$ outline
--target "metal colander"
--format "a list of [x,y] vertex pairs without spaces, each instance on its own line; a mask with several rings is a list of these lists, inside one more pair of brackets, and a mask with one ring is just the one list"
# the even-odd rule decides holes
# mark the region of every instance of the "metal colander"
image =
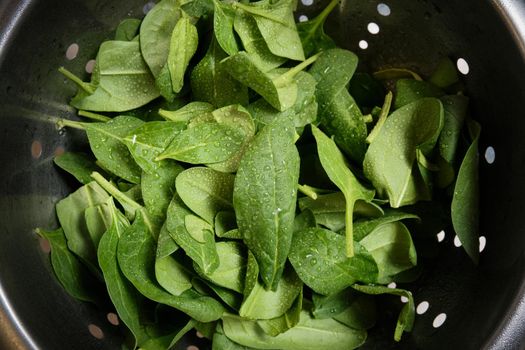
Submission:
[[[482,189],[480,247],[482,251],[479,268],[472,265],[450,228],[439,228],[415,239],[434,249],[418,251],[425,268],[422,277],[415,284],[402,285],[414,293],[417,310],[414,332],[405,335],[401,343],[394,344],[392,335],[396,314],[384,313],[370,334],[364,349],[520,349],[525,347],[525,210],[521,201],[525,196],[525,117],[522,106],[525,99],[525,2],[517,0],[344,0],[330,17],[326,29],[340,45],[358,53],[362,70],[372,71],[387,67],[406,67],[428,75],[443,56],[451,57],[457,64],[471,100],[470,112],[484,127],[480,144]],[[63,64],[79,75],[89,71],[100,42],[109,36],[120,20],[128,16],[140,17],[153,5],[143,0],[114,1],[88,0],[0,0],[0,218],[0,349],[119,349],[122,341],[110,304],[105,310],[72,300],[54,278],[48,259],[48,247],[32,233],[36,226],[55,227],[54,203],[74,189],[74,185],[51,164],[55,154],[68,150],[74,151],[88,147],[84,135],[73,130],[59,134],[52,120],[57,117],[73,118],[74,112],[66,103],[75,90],[55,69]],[[297,19],[304,20],[315,15],[329,1],[323,0],[302,0],[297,11]],[[207,342],[194,333],[185,338],[179,349],[209,349]]]

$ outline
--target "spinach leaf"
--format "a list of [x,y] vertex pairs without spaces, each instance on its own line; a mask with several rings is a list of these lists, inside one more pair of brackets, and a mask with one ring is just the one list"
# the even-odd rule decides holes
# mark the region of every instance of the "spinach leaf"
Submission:
[[211,224],[213,224],[216,216],[220,211],[233,209],[232,199],[233,193],[234,176],[230,174],[221,173],[211,169],[202,167],[194,167],[181,172],[176,180],[176,187],[178,195],[191,210]]
[[461,242],[465,250],[472,260],[477,264],[479,257],[479,178],[478,170],[479,162],[478,146],[481,129],[480,125],[474,121],[469,121],[468,126],[472,141],[462,162],[454,189],[454,193],[451,206],[451,212],[453,227]]
[[233,55],[238,51],[238,47],[233,28],[234,18],[235,20],[235,13],[233,8],[227,4],[222,2],[219,0],[213,0],[214,8],[214,13],[213,26],[215,37],[222,50],[229,55]]
[[316,219],[314,215],[311,210],[307,209],[306,209],[296,216],[294,220],[294,233],[300,231],[305,230],[311,228],[317,227]]
[[[301,211],[308,209],[313,213],[316,223],[324,226],[333,231],[339,231],[345,227],[346,223],[346,219],[345,215],[346,211],[346,201],[343,192],[337,192],[318,196],[318,198],[314,200],[308,197],[300,198],[298,202]],[[353,210],[354,216],[377,217],[383,215],[383,210],[372,202],[368,203],[358,199],[355,204]]]
[[343,155],[336,146],[335,142],[328,137],[316,127],[312,124],[312,131],[317,143],[319,157],[322,165],[331,180],[344,194],[346,203],[346,253],[348,257],[353,257],[353,216],[354,206],[357,200],[363,200],[369,202],[374,198],[374,191],[368,189],[361,185],[347,166]]
[[170,42],[170,47],[167,60],[167,64],[170,74],[173,91],[176,93],[180,92],[184,83],[184,75],[190,61],[197,49],[198,43],[198,36],[197,29],[188,17],[182,16],[174,27]]
[[316,82],[311,75],[305,72],[299,72],[294,78],[297,88],[297,97],[295,103],[287,110],[280,112],[273,107],[264,99],[260,99],[249,105],[248,109],[253,116],[257,125],[257,129],[260,129],[274,120],[280,118],[289,118],[293,119],[295,128],[302,128],[316,120],[318,106],[315,97],[315,86]]
[[125,216],[116,209],[112,200],[109,203],[112,220],[111,225],[100,241],[97,253],[98,257],[98,261],[104,277],[108,293],[120,319],[129,329],[135,338],[135,345],[144,343],[149,337],[144,325],[141,322],[141,316],[144,303],[144,298],[126,278],[123,274],[118,264],[117,257],[117,248],[119,240],[126,228],[129,227],[129,223]]
[[140,183],[141,169],[135,162],[126,146],[123,142],[124,138],[131,132],[145,123],[136,118],[127,116],[119,116],[106,123],[81,123],[86,131],[91,149],[103,168],[124,179],[135,184]]
[[261,34],[253,17],[241,11],[236,11],[234,22],[234,28],[241,40],[245,50],[250,58],[250,59],[258,68],[264,72],[267,72],[279,67],[286,61],[286,58],[277,56],[270,52],[269,48]]
[[123,273],[139,292],[148,298],[157,302],[167,305],[184,312],[191,317],[202,322],[209,322],[220,318],[225,309],[213,298],[201,295],[193,290],[187,290],[179,296],[172,295],[164,291],[157,283],[155,277],[155,269],[154,265],[155,257],[155,243],[139,211],[134,222],[128,229],[123,232],[119,241],[117,254],[119,265]]
[[418,153],[428,156],[432,151],[437,141],[443,125],[443,108],[441,102],[434,98],[422,98],[393,112],[383,125],[381,131],[370,145],[363,164],[364,173],[374,186],[382,198],[388,198],[392,207],[397,208],[404,205],[412,204],[420,200],[427,200],[431,198],[431,193],[426,184],[422,182],[415,161]]
[[138,19],[132,18],[128,18],[120,22],[116,30],[114,40],[121,41],[131,41],[138,35],[140,26],[142,21]]
[[309,71],[317,81],[316,92],[316,97],[319,104],[319,122],[329,135],[333,137],[338,146],[354,161],[362,162],[366,149],[367,128],[361,112],[356,103],[348,92],[346,87],[355,71],[358,61],[357,56],[349,51],[341,49],[332,49],[323,52]]
[[160,160],[169,158],[192,164],[215,163],[227,160],[235,154],[240,148],[244,139],[242,131],[224,124],[214,123],[201,123],[181,132],[155,160]]
[[176,194],[169,206],[167,212],[166,226],[171,236],[176,242],[186,253],[202,270],[205,274],[212,273],[219,265],[219,259],[213,235],[213,232],[207,231],[200,233],[203,237],[204,243],[197,241],[188,231],[186,228],[185,216],[191,215],[191,211],[187,209],[178,195]]
[[172,34],[176,24],[181,16],[179,1],[175,0],[162,0],[151,9],[145,17],[140,28],[140,48],[143,56],[153,75],[157,78],[165,66],[168,59]]
[[266,0],[245,4],[238,2],[231,3],[234,9],[241,10],[255,19],[257,26],[269,49],[276,56],[288,58],[294,60],[303,61],[305,57],[298,32],[295,23],[293,13],[295,2],[291,0],[277,0],[273,2]]
[[187,104],[179,109],[175,111],[171,111],[160,109],[159,114],[164,118],[176,122],[183,122],[187,123],[193,118],[203,114],[210,113],[214,111],[214,107],[210,103],[197,101],[194,101]]
[[96,206],[107,202],[109,195],[95,181],[83,186],[56,204],[56,212],[66,238],[68,248],[80,258],[90,269],[94,273],[99,274],[95,246],[90,236],[85,219],[85,210],[90,207]]
[[401,296],[406,297],[408,301],[401,310],[397,323],[394,335],[394,339],[400,342],[403,332],[410,332],[413,327],[415,316],[415,309],[414,300],[411,292],[405,290],[399,289],[390,288],[382,286],[366,285],[358,285],[356,284],[351,287],[362,293],[373,295],[388,294]]
[[181,9],[187,14],[192,17],[207,19],[214,13],[214,5],[213,0],[191,0],[187,1],[183,1],[181,4]]
[[444,89],[453,85],[459,82],[459,80],[456,67],[450,58],[446,57],[439,62],[435,70],[429,79],[429,82],[440,88]]
[[392,282],[392,277],[417,265],[417,254],[409,231],[401,222],[393,222],[381,225],[376,228],[370,233],[360,240],[360,244],[366,249],[377,263],[378,270],[377,283],[384,284]]
[[392,68],[388,68],[382,69],[373,73],[373,77],[378,80],[400,80],[409,78],[418,82],[424,82],[420,75],[412,70],[407,68],[402,68],[394,67]]
[[338,292],[348,287],[357,281],[373,282],[377,279],[378,268],[372,256],[359,243],[355,242],[355,255],[349,259],[345,252],[344,237],[331,231],[320,228],[311,228],[306,230],[294,233],[292,246],[290,250],[289,259],[302,281],[317,293],[326,295]]
[[95,248],[97,250],[100,240],[102,236],[107,230],[111,224],[111,217],[110,208],[107,202],[98,205],[86,208],[84,213],[84,217],[86,224],[87,230]]
[[183,168],[175,162],[170,160],[167,160],[162,162],[161,166],[157,168],[156,172],[151,174],[144,172],[142,173],[141,182],[142,197],[146,208],[152,215],[164,218],[166,214],[166,211],[172,199],[175,192],[175,180],[179,174],[183,171]]
[[220,63],[224,59],[228,56],[221,48],[217,42],[213,40],[204,58],[196,65],[191,74],[191,85],[195,100],[208,102],[216,107],[221,107],[236,104],[240,104],[244,105],[248,104],[248,91],[246,87],[231,77]]
[[215,217],[214,221],[214,225],[215,233],[218,237],[222,237],[227,232],[233,230],[237,228],[235,213],[228,211],[219,211]]
[[157,244],[155,263],[155,276],[158,283],[167,291],[175,296],[179,296],[187,290],[192,288],[191,278],[191,274],[176,258],[173,254],[179,248],[170,235],[165,224],[160,232]]
[[411,79],[401,79],[397,81],[396,86],[395,109],[398,109],[406,105],[423,98],[430,97],[435,97],[435,98],[443,96],[444,92],[440,89],[432,84],[424,81],[415,80]]
[[319,320],[312,318],[307,310],[302,310],[300,314],[300,319],[297,326],[292,328],[285,332],[274,337],[265,334],[264,330],[258,325],[257,321],[248,320],[238,316],[226,313],[222,316],[224,333],[228,338],[237,343],[249,347],[263,349],[317,350],[322,349],[345,350],[357,348],[363,344],[366,339],[366,331],[352,329],[334,320],[330,319]]
[[230,340],[224,333],[221,323],[217,323],[217,328],[213,336],[212,345],[212,350],[249,350],[252,349],[238,344]]
[[194,269],[204,278],[219,286],[230,289],[239,293],[243,293],[244,283],[244,277],[246,270],[246,255],[244,247],[240,242],[218,242],[216,245],[217,252],[219,259],[219,266],[212,273],[204,273],[197,264]]
[[287,266],[284,271],[282,277],[277,284],[276,290],[268,290],[257,280],[255,284],[251,283],[245,287],[245,296],[238,314],[241,316],[249,319],[266,320],[273,319],[282,316],[290,308],[302,290],[302,283],[301,281],[291,266]]
[[373,297],[366,295],[357,295],[346,309],[334,316],[332,318],[352,328],[365,330],[371,328],[375,325],[377,316],[377,309],[375,301]]
[[92,181],[90,174],[94,171],[100,171],[100,168],[96,164],[91,157],[86,154],[81,153],[66,152],[60,155],[59,155],[54,158],[54,163],[58,166],[72,175],[81,183],[85,185]]
[[416,215],[411,213],[392,210],[386,210],[383,216],[377,218],[366,220],[365,219],[354,222],[354,238],[356,241],[360,241],[370,233],[380,226],[382,225],[391,223],[407,219],[415,219],[420,221],[420,218]]
[[[242,302],[242,295],[227,288],[222,287],[215,284],[209,281],[204,279],[194,278],[192,282],[195,288],[202,293],[206,292],[205,293],[209,295],[216,295],[221,301],[233,310],[238,311]],[[211,334],[208,338],[212,338]]]
[[262,279],[266,288],[275,289],[281,276],[290,247],[292,237],[297,193],[296,189],[299,175],[299,156],[294,143],[294,129],[291,119],[279,119],[265,127],[257,134],[242,158],[235,180],[233,194],[233,202],[239,230],[243,237],[246,244],[254,254],[260,266]]
[[245,51],[241,51],[227,58],[220,63],[232,77],[255,91],[259,94],[271,105],[280,111],[283,111],[291,107],[295,104],[297,97],[297,85],[293,78],[301,71],[316,60],[318,56],[313,56],[296,66],[288,70],[280,69],[274,70],[266,73],[260,69]]
[[155,160],[167,147],[176,136],[186,128],[185,124],[180,122],[154,121],[143,124],[129,133],[122,141],[127,147],[134,160],[146,173],[155,174],[164,162],[160,162]]
[[98,281],[94,277],[81,261],[69,250],[63,230],[60,228],[54,231],[47,231],[40,229],[36,230],[37,234],[49,241],[51,248],[51,263],[55,274],[58,280],[68,294],[79,300],[96,303],[97,299],[95,294]]
[[300,319],[300,315],[302,310],[303,300],[303,294],[302,289],[290,308],[281,316],[272,319],[264,320],[258,320],[258,325],[263,329],[265,333],[271,336],[276,336],[296,326]]
[[336,47],[335,43],[324,31],[324,24],[328,16],[335,7],[339,4],[340,0],[331,0],[329,4],[322,10],[322,12],[313,19],[303,22],[297,23],[297,28],[306,57],[321,51],[331,49]]
[[71,101],[71,105],[78,109],[93,111],[120,112],[134,109],[144,105],[158,97],[159,93],[152,75],[142,57],[138,41],[105,41],[100,47],[96,61],[96,65],[89,86],[86,90],[86,83],[81,84],[77,82],[78,78],[74,77],[69,72],[61,70],[66,76],[76,82],[80,89],[76,96]]

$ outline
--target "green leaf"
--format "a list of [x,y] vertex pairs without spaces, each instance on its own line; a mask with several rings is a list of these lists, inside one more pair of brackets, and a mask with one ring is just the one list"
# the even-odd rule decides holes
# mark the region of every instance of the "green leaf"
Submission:
[[178,195],[175,195],[169,207],[168,206],[166,225],[171,236],[176,242],[197,265],[206,273],[212,273],[219,265],[219,259],[214,238],[213,232],[207,231],[203,232],[204,240],[204,244],[194,239],[191,234],[187,231],[186,226],[185,217],[192,214],[190,210],[186,208]]
[[212,346],[212,350],[250,350],[252,349],[238,344],[230,340],[224,333],[221,323],[217,323],[217,328],[213,336]]
[[292,245],[289,256],[291,262],[302,281],[317,293],[326,295],[338,292],[348,287],[357,281],[373,282],[377,279],[378,268],[373,258],[359,243],[355,242],[355,255],[349,259],[345,252],[344,237],[331,231],[319,228],[311,228],[306,230],[294,233]]
[[409,231],[401,222],[393,222],[380,225],[362,239],[360,243],[369,253],[377,263],[378,271],[377,283],[384,284],[391,283],[393,276],[416,266],[417,262],[417,254]]
[[322,165],[331,180],[343,193],[345,198],[346,204],[346,253],[348,257],[353,257],[353,216],[354,206],[357,200],[363,200],[369,202],[374,198],[374,191],[366,188],[362,185],[359,182],[347,166],[343,155],[337,147],[334,141],[329,138],[316,127],[312,125],[312,131],[317,143],[319,157]]
[[444,95],[444,92],[440,89],[432,84],[424,81],[415,80],[411,79],[401,79],[397,81],[396,86],[395,109],[398,109],[406,105],[423,98],[434,97],[436,98]]
[[276,318],[282,316],[292,305],[302,290],[302,282],[290,265],[284,271],[281,278],[277,284],[275,290],[267,290],[257,279],[256,284],[246,285],[245,296],[239,311],[239,315],[248,319],[267,320]]
[[239,242],[218,242],[216,245],[217,252],[219,259],[219,266],[212,273],[204,273],[197,264],[194,269],[204,278],[219,286],[230,289],[239,293],[243,293],[244,283],[244,278],[247,266],[245,247]]
[[415,219],[421,221],[417,215],[394,210],[386,210],[383,216],[377,218],[365,220],[359,220],[354,223],[354,239],[357,241],[361,241],[365,237],[372,232],[377,228],[382,225],[391,223],[407,219]]
[[276,119],[283,118],[289,118],[293,119],[296,128],[302,128],[316,120],[318,106],[315,97],[315,88],[316,82],[311,75],[305,72],[299,72],[294,79],[297,86],[297,98],[293,106],[282,112],[277,110],[269,104],[266,100],[262,98],[249,105],[248,109],[255,119],[258,130],[264,126],[269,124]]
[[187,104],[179,109],[175,111],[171,111],[160,109],[159,114],[164,118],[176,122],[183,122],[187,123],[193,118],[201,115],[213,112],[215,108],[210,103],[204,102],[194,101]]
[[287,58],[294,60],[303,61],[305,57],[295,22],[293,13],[295,2],[290,0],[279,0],[271,2],[266,0],[245,4],[236,2],[232,3],[233,8],[240,10],[250,15],[255,19],[257,26],[269,49],[274,55]]
[[184,129],[155,160],[160,160],[168,158],[173,159],[192,164],[215,163],[225,161],[234,155],[241,147],[244,139],[242,131],[224,124],[214,123],[201,123],[185,130]]
[[100,240],[102,236],[107,230],[111,224],[111,218],[110,207],[107,203],[103,203],[98,205],[86,208],[84,215],[86,226],[94,246],[96,251]]
[[236,217],[234,212],[226,211],[219,211],[215,217],[214,222],[215,233],[218,237],[222,237],[227,232],[233,230],[237,228]]
[[72,99],[71,105],[78,109],[94,111],[121,112],[131,110],[143,106],[158,97],[159,93],[152,75],[142,57],[138,41],[106,41],[101,44],[96,61],[96,66],[92,76],[91,84],[93,91],[89,93],[81,91]]
[[299,214],[295,217],[294,222],[294,233],[300,231],[305,230],[311,228],[317,227],[316,220],[314,215],[311,210],[307,209],[305,209]]
[[443,108],[441,102],[434,98],[420,99],[397,110],[391,114],[384,124],[380,132],[371,144],[367,152],[363,165],[365,175],[372,183],[382,198],[388,198],[392,207],[396,208],[414,203],[420,200],[429,200],[431,196],[430,190],[422,180],[417,166],[415,162],[418,151],[427,157],[431,153],[437,141],[443,125]]
[[116,30],[114,40],[121,41],[131,41],[138,35],[140,26],[142,22],[140,19],[132,18],[127,18],[120,22]]
[[184,75],[190,61],[197,49],[198,43],[198,36],[197,29],[188,17],[181,17],[174,27],[170,42],[170,47],[167,61],[167,65],[170,73],[173,91],[176,93],[180,92],[184,83]]
[[144,303],[144,298],[126,278],[123,274],[118,264],[117,257],[117,248],[119,240],[126,228],[129,227],[129,223],[125,216],[116,209],[112,200],[109,205],[112,221],[111,225],[100,241],[98,249],[98,259],[104,278],[109,296],[115,308],[120,320],[127,326],[132,333],[135,339],[135,344],[141,344],[146,341],[149,337],[145,328],[141,323],[141,316]]
[[444,89],[453,85],[459,82],[459,80],[456,67],[450,58],[446,57],[441,60],[433,73],[429,79],[429,82],[440,88]]
[[174,161],[163,161],[159,169],[158,167],[155,173],[150,174],[145,172],[142,173],[141,184],[142,195],[145,206],[149,212],[156,216],[164,217],[167,209],[172,199],[175,192],[175,180],[179,174],[183,171],[183,168]]
[[55,274],[58,280],[68,294],[79,300],[96,303],[97,299],[94,293],[98,282],[90,272],[68,248],[63,230],[60,228],[54,231],[45,231],[41,229],[35,230],[38,234],[49,241],[51,248],[51,263]]
[[297,28],[304,51],[305,55],[309,56],[318,52],[336,47],[335,43],[324,31],[324,24],[328,16],[335,7],[339,4],[340,0],[331,0],[331,2],[323,9],[321,13],[314,18],[307,21],[298,23]]
[[105,203],[109,198],[108,194],[96,182],[92,182],[79,189],[60,201],[56,205],[56,212],[61,226],[67,239],[68,248],[79,257],[83,262],[87,264],[91,271],[98,274],[98,265],[96,255],[95,245],[90,236],[85,219],[85,209]]
[[253,17],[250,16],[241,11],[237,11],[235,15],[234,24],[234,29],[239,36],[246,51],[252,62],[260,69],[264,72],[267,72],[279,67],[286,61],[286,58],[277,56],[270,52],[269,48],[261,34]]
[[213,40],[204,58],[196,65],[191,74],[191,83],[192,91],[196,100],[208,102],[217,107],[221,107],[235,104],[248,105],[248,91],[246,87],[231,77],[220,63],[224,59],[228,57],[215,40]]
[[260,266],[262,279],[266,288],[275,289],[281,276],[290,247],[293,231],[299,171],[299,156],[294,143],[294,128],[290,119],[281,119],[269,124],[258,133],[242,158],[235,180],[233,195],[233,201],[239,230],[244,238],[246,244],[254,254]]
[[141,120],[133,117],[125,116],[119,116],[106,123],[82,123],[85,129],[87,134],[91,149],[103,168],[124,179],[135,184],[140,183],[141,169],[135,162],[123,140],[130,132],[144,124]]
[[148,298],[159,303],[167,305],[184,312],[191,317],[202,322],[209,322],[220,318],[225,309],[214,299],[206,296],[202,296],[193,290],[187,290],[179,296],[172,295],[164,291],[156,281],[155,274],[155,243],[139,211],[132,226],[124,231],[118,243],[118,261],[123,273],[139,292]]
[[415,311],[414,300],[411,292],[405,290],[399,289],[390,288],[382,286],[366,285],[356,285],[351,286],[356,290],[363,293],[372,295],[389,294],[401,296],[406,297],[408,301],[401,310],[397,323],[394,335],[394,339],[400,342],[403,332],[410,332],[413,327],[415,316]]
[[192,288],[191,278],[191,274],[176,258],[173,254],[179,247],[172,238],[167,230],[166,224],[160,232],[157,245],[155,264],[155,276],[158,283],[167,291],[175,296],[179,296],[187,290]]
[[191,210],[211,224],[213,224],[216,216],[220,211],[233,209],[232,199],[233,193],[234,176],[231,174],[221,173],[211,169],[202,167],[194,167],[181,172],[176,180],[176,189],[180,197]]
[[375,325],[377,316],[377,309],[375,301],[373,297],[366,295],[357,295],[351,302],[349,306],[344,310],[332,318],[350,327],[356,329],[361,329],[363,330],[372,328]]
[[366,331],[355,330],[344,325],[332,319],[319,320],[311,317],[308,311],[304,310],[300,312],[300,319],[298,325],[285,332],[274,337],[267,335],[262,328],[258,325],[257,321],[248,320],[232,314],[224,314],[222,318],[223,322],[224,333],[228,338],[237,343],[242,345],[260,349],[316,350],[320,349],[343,350],[353,349],[362,345],[366,339]]
[[147,173],[152,174],[156,174],[159,169],[165,162],[160,162],[155,160],[167,147],[176,136],[186,128],[185,124],[180,122],[158,121],[154,121],[145,123],[132,131],[125,137],[123,138],[123,142],[127,147],[135,162]]
[[235,13],[232,7],[218,0],[213,0],[214,8],[214,12],[213,27],[216,40],[220,46],[228,55],[232,55],[239,51],[233,28],[233,25],[235,17]]
[[173,31],[181,15],[180,5],[178,0],[162,0],[151,9],[145,17],[140,28],[140,48],[146,62],[154,76],[158,77],[161,71],[167,62],[170,48],[170,43]]
[[349,51],[340,49],[332,49],[323,52],[309,71],[317,81],[316,96],[319,107],[319,122],[328,135],[333,137],[338,146],[354,161],[362,162],[366,149],[367,128],[360,109],[346,88],[357,66],[358,60],[356,55]]
[[94,171],[100,171],[100,168],[96,164],[91,157],[83,153],[66,152],[60,155],[59,155],[54,158],[54,163],[58,166],[72,175],[81,183],[85,185],[92,181],[90,174]]
[[467,151],[460,167],[454,189],[454,193],[451,208],[452,221],[454,229],[460,240],[465,250],[472,260],[477,263],[479,259],[479,178],[478,170],[479,162],[478,144],[481,128],[479,124],[471,120],[468,124],[470,134],[472,138],[472,142]]
[[282,315],[278,317],[272,319],[264,320],[258,320],[258,325],[263,329],[265,333],[271,336],[276,336],[296,326],[300,320],[300,316],[302,308],[303,300],[303,293],[301,288],[301,292],[297,296],[291,307]]

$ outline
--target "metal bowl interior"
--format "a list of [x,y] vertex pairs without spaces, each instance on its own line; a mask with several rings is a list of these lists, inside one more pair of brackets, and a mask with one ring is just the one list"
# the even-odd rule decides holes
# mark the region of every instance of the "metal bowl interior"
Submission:
[[[525,97],[525,4],[518,0],[497,1],[383,0],[391,11],[387,16],[378,11],[379,1],[344,1],[330,17],[327,30],[344,47],[360,55],[362,69],[370,70],[401,65],[427,74],[441,57],[464,58],[470,70],[463,77],[467,93],[471,98],[471,113],[482,125],[481,153],[482,231],[486,244],[479,267],[473,266],[463,251],[455,246],[453,232],[446,231],[444,240],[438,244],[435,231],[417,239],[423,242],[434,242],[435,253],[421,252],[426,267],[421,279],[408,287],[414,294],[417,305],[425,301],[429,304],[428,311],[416,317],[415,330],[398,344],[394,344],[391,337],[395,315],[385,315],[363,348],[490,349],[515,349],[525,347],[525,225],[521,199],[525,197],[525,120],[522,116],[522,103]],[[55,69],[63,65],[81,75],[86,75],[85,66],[95,55],[100,42],[109,37],[119,21],[126,17],[142,17],[147,3],[143,0],[122,1],[80,0],[3,0],[0,4],[0,184],[0,349],[118,349],[122,341],[119,330],[106,319],[108,311],[72,300],[55,280],[44,245],[33,232],[34,227],[56,227],[54,204],[74,189],[74,184],[53,166],[52,159],[57,152],[87,148],[84,134],[75,131],[57,132],[53,117],[75,118],[74,112],[66,103],[75,90]],[[303,1],[296,15],[313,16],[327,1]],[[206,342],[190,334],[179,347],[184,350],[190,343],[206,349]],[[66,59],[66,52],[72,43],[78,44],[79,51],[73,60]],[[89,332],[90,325],[100,327],[104,339],[98,339]],[[438,328],[434,322],[439,314],[446,314],[446,321]],[[373,35],[367,29],[370,22],[378,24],[379,32]],[[359,47],[362,40],[367,42],[366,50]]]

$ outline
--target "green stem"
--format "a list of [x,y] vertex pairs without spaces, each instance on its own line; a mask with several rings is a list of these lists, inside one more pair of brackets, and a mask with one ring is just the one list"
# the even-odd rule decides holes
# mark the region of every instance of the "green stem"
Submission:
[[96,172],[92,172],[91,177],[105,190],[122,204],[126,204],[136,210],[144,208],[138,203],[131,199],[127,196],[111,183],[104,178],[100,173]]
[[346,229],[345,227],[346,239],[346,255],[350,258],[354,256],[353,233],[353,213],[354,201],[350,201],[346,198],[346,206],[345,221]]
[[59,72],[72,81],[80,88],[90,95],[94,93],[95,91],[91,85],[83,81],[74,74],[65,68],[61,66],[58,70]]
[[320,25],[325,22],[325,21],[327,17],[337,5],[340,1],[341,0],[332,0],[323,10],[314,20],[316,23],[313,27],[313,32],[315,32],[319,26]]
[[279,87],[288,84],[297,74],[316,61],[319,56],[320,56],[321,52],[319,52],[294,67],[290,69],[285,73],[279,76],[273,80],[274,84]]
[[94,120],[105,122],[106,122],[112,119],[108,117],[100,114],[87,111],[83,110],[79,110],[78,115],[81,116]]
[[85,129],[82,122],[74,121],[66,119],[59,119],[56,124],[59,129],[61,129],[64,127],[68,127],[82,130],[86,130]]
[[370,114],[366,114],[368,115],[364,115],[363,118],[364,122],[368,124],[369,122],[370,124],[373,120],[373,116]]
[[299,192],[300,192],[312,199],[315,200],[318,198],[318,195],[313,188],[307,185],[304,185],[298,184],[298,188]]
[[385,97],[385,100],[379,116],[378,120],[376,124],[366,139],[366,142],[370,144],[372,143],[379,133],[387,118],[390,111],[391,106],[393,98],[393,94],[390,90]]

